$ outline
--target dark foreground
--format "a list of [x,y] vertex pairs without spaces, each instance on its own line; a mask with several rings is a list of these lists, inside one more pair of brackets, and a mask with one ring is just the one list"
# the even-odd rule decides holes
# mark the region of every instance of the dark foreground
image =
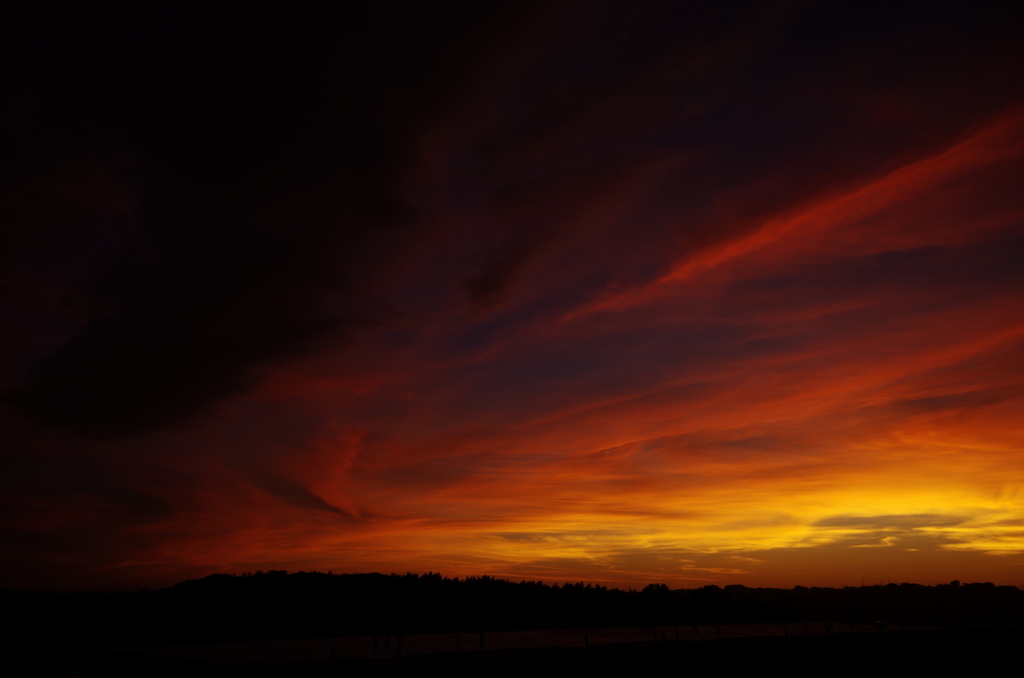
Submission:
[[775,675],[843,676],[985,674],[1015,663],[1024,639],[1024,590],[985,583],[926,586],[911,584],[842,588],[753,589],[741,586],[671,590],[661,584],[627,591],[580,584],[553,585],[482,578],[450,579],[435,575],[343,575],[273,572],[242,576],[216,575],[157,591],[81,593],[0,592],[0,608],[13,623],[0,638],[0,675],[44,678],[194,677],[259,678],[318,676],[509,676],[544,677]]
[[415,656],[345,657],[318,660],[251,663],[231,663],[155,654],[137,650],[96,652],[87,658],[45,666],[24,666],[17,676],[89,676],[118,678],[123,676],[249,678],[348,676],[388,677],[393,676],[578,676],[582,678],[650,676],[734,676],[784,674],[789,676],[948,675],[962,671],[966,675],[987,675],[1014,665],[1024,641],[1024,627],[910,630],[887,629],[858,632],[668,640],[651,640],[576,647],[551,647],[427,653]]

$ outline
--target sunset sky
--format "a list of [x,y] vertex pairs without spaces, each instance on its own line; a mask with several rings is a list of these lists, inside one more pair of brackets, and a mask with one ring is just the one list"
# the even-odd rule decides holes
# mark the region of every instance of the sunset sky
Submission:
[[587,2],[403,6],[381,2],[312,11],[257,5],[238,13],[187,3],[150,3],[129,13],[82,8],[80,15],[24,14],[4,23],[0,145],[0,587],[51,589],[153,588],[212,573],[276,569],[345,572],[419,572],[629,585],[839,586],[883,582],[987,581],[1024,586],[1024,15],[1009,2]]

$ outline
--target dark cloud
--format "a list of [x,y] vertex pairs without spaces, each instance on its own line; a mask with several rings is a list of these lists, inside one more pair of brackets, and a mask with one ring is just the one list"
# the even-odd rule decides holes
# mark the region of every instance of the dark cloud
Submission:
[[261,479],[258,483],[262,488],[274,496],[300,509],[330,513],[350,519],[358,518],[354,514],[330,503],[314,493],[298,481],[281,476],[274,476]]
[[890,403],[891,410],[901,415],[942,413],[950,411],[962,412],[989,406],[1019,397],[1024,393],[1024,386],[1018,385],[996,387],[922,398],[918,398]]
[[511,285],[513,285],[522,269],[538,251],[541,243],[524,239],[507,246],[499,253],[489,258],[479,274],[466,278],[463,282],[467,295],[467,301],[475,308],[481,310],[500,304],[505,298]]
[[817,521],[812,525],[820,527],[861,530],[883,530],[887,529],[904,530],[911,530],[930,527],[952,527],[964,523],[967,519],[962,517],[934,514],[910,514],[904,515],[846,516],[833,516]]
[[94,490],[98,495],[128,512],[142,521],[151,521],[169,518],[175,515],[174,509],[162,499],[152,494],[126,487],[102,483],[96,486]]
[[[72,292],[85,297],[76,328],[64,331],[63,344],[40,358],[26,382],[6,399],[44,426],[100,436],[146,431],[191,417],[225,395],[246,389],[253,381],[253,368],[296,352],[324,333],[346,334],[377,319],[387,308],[367,287],[367,280],[385,269],[407,240],[416,216],[396,187],[393,176],[403,165],[409,131],[419,124],[409,109],[429,109],[429,90],[420,91],[449,44],[486,16],[486,6],[470,11],[454,5],[411,11],[384,4],[291,12],[257,3],[239,12],[189,5],[52,17],[24,15],[9,30],[7,45],[14,55],[4,84],[23,89],[24,111],[9,112],[6,142],[20,152],[7,158],[4,173],[23,177],[7,206],[15,226],[11,247],[49,260],[29,272],[28,287],[60,285],[63,297]],[[68,279],[61,256],[73,263],[76,275]],[[105,198],[96,181],[107,183]],[[21,342],[39,341],[38,332]]]

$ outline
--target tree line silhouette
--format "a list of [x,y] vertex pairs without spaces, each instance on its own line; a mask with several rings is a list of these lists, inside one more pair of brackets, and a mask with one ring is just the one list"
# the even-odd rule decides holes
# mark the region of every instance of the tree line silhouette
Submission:
[[350,635],[469,632],[587,627],[820,621],[861,624],[876,621],[910,625],[1017,624],[1024,621],[1024,592],[1015,587],[985,583],[927,586],[912,584],[840,588],[796,587],[792,589],[705,586],[700,588],[672,590],[662,584],[652,584],[640,590],[624,590],[584,583],[548,584],[538,581],[517,582],[489,577],[448,578],[438,574],[343,574],[273,571],[238,575],[216,574],[159,590],[112,593],[44,593],[6,590],[0,593],[0,603],[17,623],[8,640],[19,645],[37,638],[69,637],[80,642],[129,645],[200,641],[343,636]]

